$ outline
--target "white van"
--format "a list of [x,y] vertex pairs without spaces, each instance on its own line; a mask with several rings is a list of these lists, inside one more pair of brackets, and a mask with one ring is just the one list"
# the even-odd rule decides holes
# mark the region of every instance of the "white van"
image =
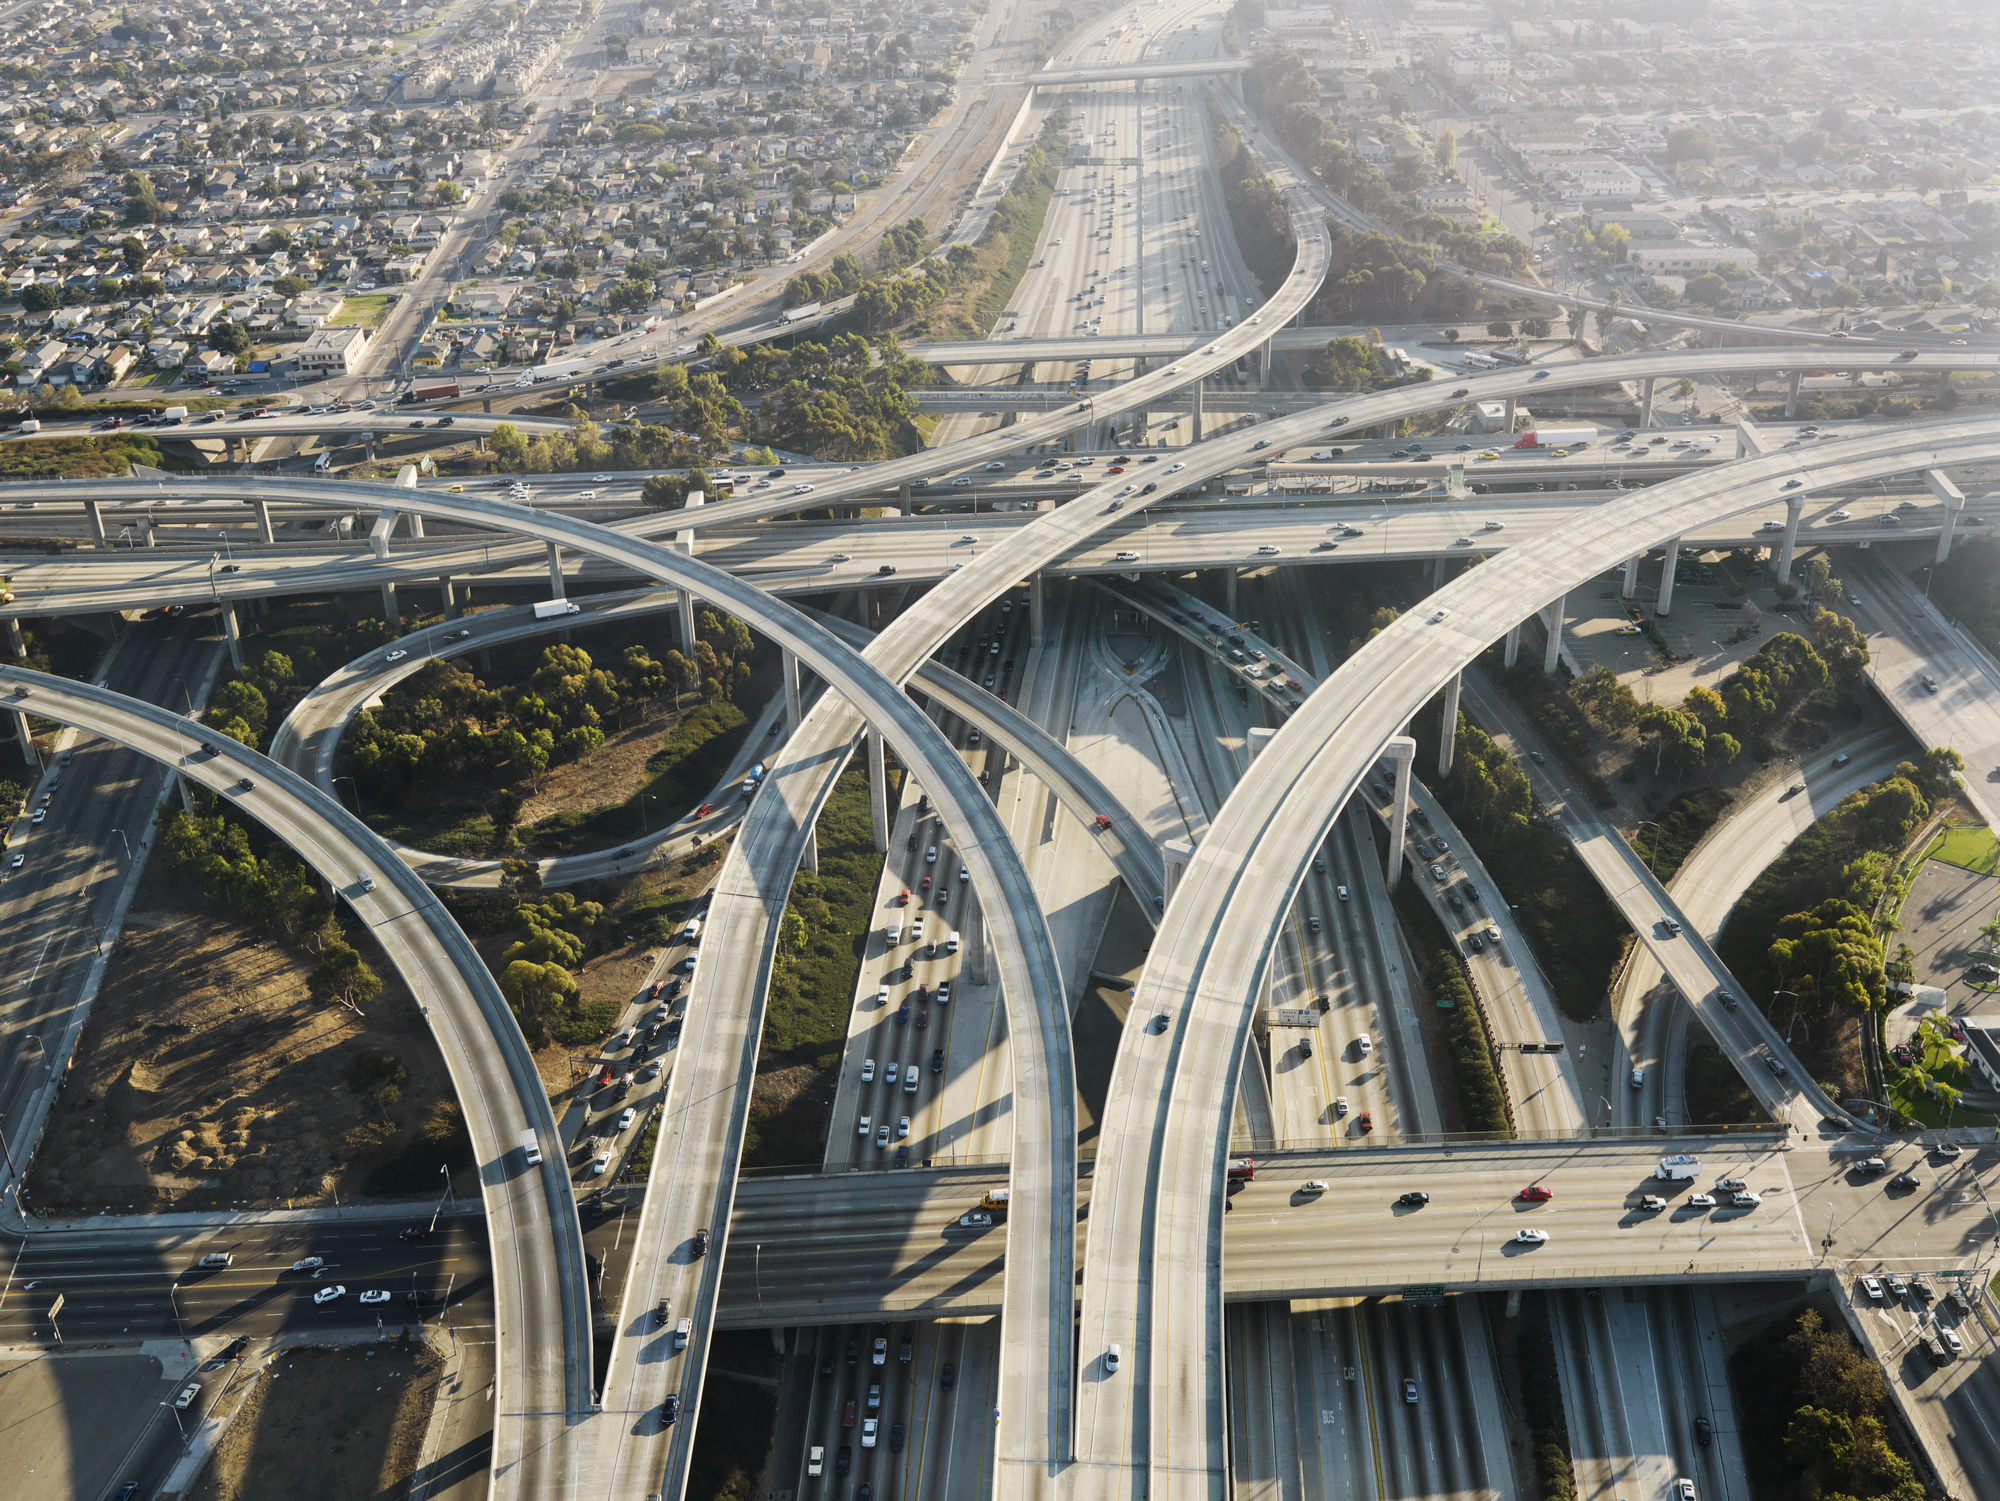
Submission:
[[690,1342],[692,1325],[691,1319],[683,1318],[676,1325],[673,1337],[673,1348],[677,1350],[686,1348]]
[[680,934],[680,942],[691,944],[698,940],[702,926],[701,918],[690,918],[685,924]]
[[333,453],[329,450],[321,453],[316,460],[314,466],[314,473],[322,475],[329,469],[333,459]]
[[530,1166],[539,1165],[543,1159],[536,1134],[531,1130],[523,1133],[521,1140],[525,1163]]
[[958,932],[952,931],[946,938],[943,947],[943,952],[948,955],[958,953],[960,946],[960,938]]

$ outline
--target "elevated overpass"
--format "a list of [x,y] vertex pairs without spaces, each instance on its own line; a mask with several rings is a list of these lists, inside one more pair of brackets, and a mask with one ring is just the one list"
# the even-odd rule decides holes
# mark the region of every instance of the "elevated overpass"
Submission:
[[[1988,1218],[1974,1185],[1999,1188],[2000,1148],[1971,1146],[1957,1163],[1924,1165],[1925,1147],[1873,1137],[1749,1129],[1739,1133],[1662,1135],[1581,1131],[1565,1139],[1471,1140],[1272,1149],[1238,1141],[1257,1162],[1255,1182],[1231,1188],[1232,1213],[1220,1214],[1219,1289],[1224,1303],[1324,1297],[1389,1297],[1419,1286],[1458,1291],[1807,1278],[1828,1270],[1917,1272],[1956,1267],[1987,1237]],[[991,1315],[1005,1262],[999,1230],[965,1231],[955,1221],[989,1189],[1006,1185],[1006,1164],[944,1164],[925,1170],[746,1177],[738,1192],[723,1275],[719,1322],[736,1327]],[[1698,1212],[1683,1206],[1686,1193],[1730,1174],[1745,1179],[1764,1199],[1759,1207]],[[1923,1167],[1928,1182],[1914,1201],[1883,1193],[1882,1178],[1854,1171],[1859,1158],[1886,1153],[1894,1170]],[[1653,1172],[1666,1153],[1698,1154],[1703,1175],[1697,1184],[1658,1182]],[[1081,1360],[1086,1390],[1096,1385],[1103,1347],[1086,1343]],[[1086,1174],[1079,1200],[1101,1213],[1102,1185]],[[1515,1231],[1532,1226],[1549,1234],[1540,1248],[1512,1244]],[[1527,1204],[1516,1197],[1531,1182],[1554,1190],[1547,1203]],[[1395,1202],[1413,1186],[1432,1195],[1421,1209]],[[1646,1193],[1668,1199],[1664,1212],[1641,1208]],[[1299,1191],[1312,1178],[1329,1184],[1323,1196]],[[761,1245],[761,1279],[752,1264],[751,1245]]]
[[1250,67],[1248,58],[1224,56],[1190,61],[1146,60],[1074,66],[1053,65],[1009,81],[1039,88],[1144,80],[1168,81],[1240,74]]
[[[497,1340],[492,1467],[494,1496],[538,1498],[559,1493],[549,1446],[594,1410],[591,1311],[582,1241],[562,1143],[539,1071],[499,989],[476,950],[436,898],[375,834],[328,795],[255,751],[217,734],[205,751],[200,728],[178,713],[63,679],[0,665],[0,683],[12,691],[6,702],[146,754],[234,805],[283,840],[369,928],[422,1010],[461,1104],[480,1180],[489,1236]],[[544,1148],[539,1168],[524,1162],[520,1142],[531,1130]]]
[[[1117,1101],[1108,1102],[1092,1221],[1093,1260],[1084,1278],[1083,1346],[1126,1343],[1168,1405],[1121,1404],[1096,1433],[1091,1462],[1111,1477],[1162,1468],[1214,1477],[1222,1474],[1221,1299],[1210,1268],[1219,1249],[1223,1172],[1236,1071],[1274,933],[1332,819],[1411,717],[1488,645],[1525,616],[1642,550],[1672,545],[1682,533],[1778,494],[1792,476],[1819,487],[1859,484],[1944,463],[1990,461],[2000,450],[1990,419],[1976,417],[1893,428],[1811,454],[1812,471],[1796,451],[1749,458],[1658,486],[1579,514],[1576,523],[1467,572],[1369,642],[1305,702],[1255,760],[1220,812],[1175,892],[1139,984],[1133,1013],[1174,1015],[1172,1063],[1162,1068],[1162,1048],[1122,1047],[1113,1081],[1169,1103],[1134,1120]],[[1657,928],[1640,936],[1769,1111],[1808,1130],[1827,1106],[1794,1066],[1782,1077],[1761,1065],[1789,1054],[1757,1007],[1725,1010],[1714,997],[1731,979],[1703,945]],[[1152,1275],[1135,1286],[1129,1268],[1144,1263]]]

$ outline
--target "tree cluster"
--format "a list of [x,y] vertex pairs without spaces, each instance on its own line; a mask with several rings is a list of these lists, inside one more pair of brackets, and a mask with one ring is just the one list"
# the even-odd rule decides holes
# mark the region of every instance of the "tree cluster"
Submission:
[[1744,1344],[1730,1360],[1735,1389],[1758,1394],[1758,1400],[1741,1405],[1744,1453],[1754,1493],[1780,1501],[1920,1501],[1926,1493],[1909,1461],[1892,1444],[1886,1422],[1888,1395],[1881,1366],[1814,1308],[1805,1309],[1788,1330],[1780,1325]]
[[514,906],[508,927],[519,936],[500,954],[498,983],[532,1047],[545,1046],[553,1029],[574,1018],[579,1006],[580,988],[574,972],[581,968],[590,951],[607,939],[613,930],[600,903],[579,900],[570,892],[553,892]]
[[1432,378],[1430,367],[1421,367],[1409,375],[1400,371],[1381,345],[1344,335],[1330,341],[1317,359],[1303,372],[1302,379],[1307,389],[1345,391],[1373,391],[1426,381]]

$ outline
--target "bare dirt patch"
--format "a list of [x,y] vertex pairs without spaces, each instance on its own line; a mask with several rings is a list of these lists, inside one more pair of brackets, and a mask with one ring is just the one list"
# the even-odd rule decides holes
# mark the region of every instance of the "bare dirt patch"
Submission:
[[[438,1109],[455,1099],[446,1070],[417,1007],[364,928],[348,934],[384,985],[364,1016],[310,999],[304,978],[314,958],[216,911],[160,858],[148,870],[35,1157],[24,1196],[39,1213],[319,1203],[336,1190],[345,1203],[360,1198],[368,1171],[408,1145]],[[343,1077],[350,1061],[367,1055],[392,1055],[405,1074],[393,1097],[357,1094]]]
[[[605,745],[587,757],[552,768],[545,776],[541,788],[524,801],[519,823],[527,827],[554,813],[624,804],[652,780],[646,764],[689,713],[702,706],[695,700],[677,711],[669,707],[647,715],[643,721],[607,734]],[[652,809],[662,818],[680,817],[687,809]],[[642,830],[635,826],[631,833],[638,835]]]
[[240,1411],[215,1448],[192,1494],[196,1501],[386,1501],[405,1496],[417,1466],[444,1364],[430,1346],[414,1342],[284,1352],[258,1373]]

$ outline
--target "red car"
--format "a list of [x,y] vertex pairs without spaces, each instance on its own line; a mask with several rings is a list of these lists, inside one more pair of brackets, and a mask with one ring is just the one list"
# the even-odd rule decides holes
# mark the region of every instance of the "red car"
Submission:
[[907,906],[910,900],[911,894],[908,889],[903,889],[900,893],[896,904],[900,907]]
[[1456,389],[1452,393],[1453,397],[1463,397],[1469,395],[1469,388],[1465,388],[1461,387]]
[[696,817],[707,817],[713,810],[713,804],[704,803],[697,808],[696,813]]
[[1124,474],[1125,470],[1122,464],[1121,466],[1113,467],[1106,471],[1107,477]]
[[1357,1124],[1362,1133],[1371,1133],[1373,1128],[1372,1114],[1363,1111],[1357,1118]]
[[1110,829],[1112,826],[1112,819],[1106,815],[1099,814],[1095,816],[1095,826],[1100,829]]
[[916,1026],[920,1029],[924,1029],[928,1027],[929,1021],[929,1011],[926,1009],[918,1009],[916,1017]]
[[[921,889],[927,893],[932,887],[932,877],[926,875],[921,882]],[[908,893],[906,891],[905,898],[907,900]]]
[[655,981],[649,988],[647,1000],[657,1002],[664,988],[664,982]]
[[856,1425],[857,1407],[857,1399],[850,1398],[845,1402],[843,1421],[843,1428],[852,1428]]
[[408,1228],[400,1232],[398,1238],[401,1242],[420,1241],[428,1238],[432,1232],[430,1228],[425,1226],[417,1226]]
[[1552,1199],[1553,1193],[1551,1189],[1543,1185],[1533,1184],[1523,1189],[1518,1197],[1524,1201],[1537,1202],[1543,1202]]

